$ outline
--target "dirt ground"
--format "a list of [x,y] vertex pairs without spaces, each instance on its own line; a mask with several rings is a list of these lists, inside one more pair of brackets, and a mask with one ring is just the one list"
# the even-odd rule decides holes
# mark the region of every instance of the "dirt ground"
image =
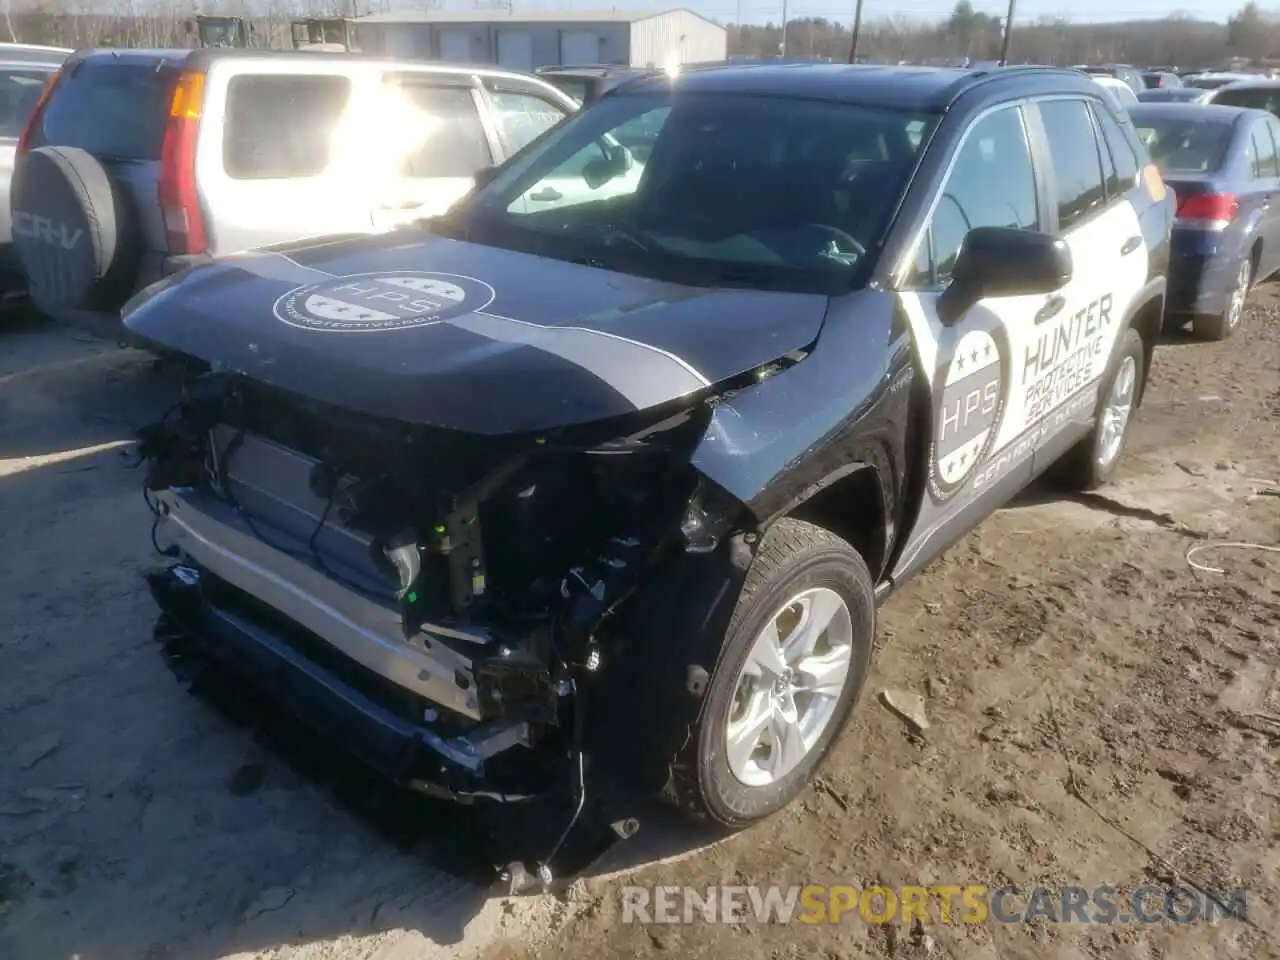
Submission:
[[[1184,554],[1204,539],[1280,543],[1280,290],[1267,286],[1257,294],[1244,331],[1225,345],[1174,342],[1164,345],[1118,481],[1095,497],[1065,501],[1036,490],[986,522],[891,601],[881,615],[882,642],[863,702],[815,788],[773,821],[705,850],[660,817],[599,864],[576,897],[501,900],[475,884],[440,838],[451,830],[438,807],[370,804],[376,789],[283,761],[260,733],[184,693],[156,654],[150,631],[154,611],[139,577],[154,561],[138,476],[121,468],[116,446],[167,401],[168,386],[139,355],[38,323],[10,321],[0,333],[0,680],[0,958],[381,960],[603,958],[651,953],[742,960],[812,957],[1280,957],[1280,557],[1260,551],[1206,551],[1199,559],[1226,572],[1195,572]],[[647,926],[620,922],[620,884],[1111,884],[1122,888],[1174,877],[1212,887],[1248,886],[1250,922],[1185,927],[935,926],[926,931],[849,921],[839,926]],[[922,693],[931,726],[916,736],[877,701],[883,689]]]

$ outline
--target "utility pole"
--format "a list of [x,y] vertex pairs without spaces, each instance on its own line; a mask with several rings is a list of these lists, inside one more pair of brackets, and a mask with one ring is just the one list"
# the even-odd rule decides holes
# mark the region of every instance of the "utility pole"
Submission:
[[863,0],[856,0],[855,13],[852,29],[851,45],[848,60],[849,65],[857,63],[857,55],[860,31],[863,9]]
[[787,36],[788,6],[787,0],[783,0],[782,5],[782,32],[781,41],[779,47],[779,53],[782,58],[785,58],[787,54]]
[[1013,25],[1013,20],[1015,13],[1016,0],[1009,0],[1007,14],[1004,27],[1004,33],[1000,61],[1000,66],[1007,66]]

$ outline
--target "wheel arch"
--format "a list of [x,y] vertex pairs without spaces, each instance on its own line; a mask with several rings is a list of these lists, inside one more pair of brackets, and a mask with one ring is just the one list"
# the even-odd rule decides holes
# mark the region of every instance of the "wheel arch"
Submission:
[[1137,403],[1141,403],[1151,368],[1155,349],[1163,328],[1167,282],[1163,275],[1152,279],[1142,288],[1126,315],[1124,327],[1131,327],[1137,331],[1144,344],[1144,358],[1142,375]]
[[804,521],[825,529],[849,543],[862,557],[876,582],[882,577],[892,536],[887,487],[878,467],[873,462],[859,461],[834,472],[805,490],[771,518],[766,527],[784,518]]

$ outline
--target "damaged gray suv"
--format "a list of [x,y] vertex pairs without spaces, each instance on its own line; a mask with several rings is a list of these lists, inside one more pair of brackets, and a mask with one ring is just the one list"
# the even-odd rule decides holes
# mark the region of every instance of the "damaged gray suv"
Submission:
[[[222,259],[165,279],[129,304],[124,320],[136,337],[201,365],[176,413],[141,433],[158,541],[176,560],[150,578],[168,638],[243,675],[382,773],[452,799],[565,797],[572,824],[607,782],[661,792],[688,811],[737,828],[776,812],[798,794],[829,750],[867,680],[877,607],[900,584],[1046,469],[1074,487],[1098,486],[1113,473],[1149,369],[1164,302],[1172,203],[1122,111],[1086,76],[1042,67],[976,71],[763,64],[708,68],[637,81],[607,95],[480,178],[477,191],[444,217],[377,237],[336,237]],[[552,185],[580,180],[571,197]]]

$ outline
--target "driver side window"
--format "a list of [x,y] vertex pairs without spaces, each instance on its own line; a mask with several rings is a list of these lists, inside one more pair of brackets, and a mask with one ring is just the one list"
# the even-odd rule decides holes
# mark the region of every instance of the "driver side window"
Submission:
[[1021,108],[1008,107],[985,116],[972,127],[957,154],[918,249],[909,284],[914,287],[939,287],[948,283],[965,236],[973,228],[997,226],[1033,230],[1041,229],[1037,200],[1035,174]]

